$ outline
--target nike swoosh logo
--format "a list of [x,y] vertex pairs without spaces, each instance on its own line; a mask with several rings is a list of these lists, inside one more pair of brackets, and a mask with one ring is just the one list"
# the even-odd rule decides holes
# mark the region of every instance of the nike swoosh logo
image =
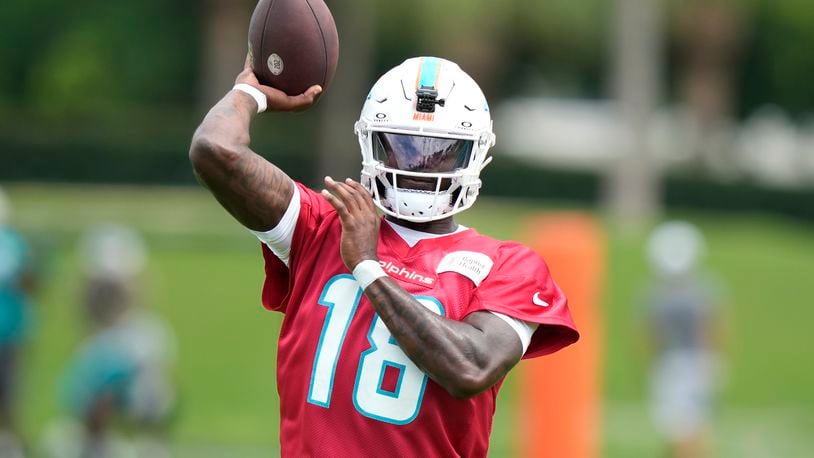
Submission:
[[551,305],[539,297],[539,292],[536,292],[533,297],[532,300],[534,304],[540,306],[544,307],[548,307]]

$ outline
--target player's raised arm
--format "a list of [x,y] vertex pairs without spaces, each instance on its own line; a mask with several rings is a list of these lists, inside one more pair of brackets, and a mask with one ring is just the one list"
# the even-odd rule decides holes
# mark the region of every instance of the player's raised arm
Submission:
[[293,181],[280,169],[250,149],[250,124],[255,114],[266,109],[272,111],[296,111],[305,109],[312,105],[321,88],[315,85],[299,96],[289,96],[279,90],[260,84],[247,63],[246,68],[238,75],[236,82],[243,90],[233,89],[210,110],[193,136],[189,153],[196,176],[209,189],[224,208],[247,228],[258,231],[266,231],[276,226],[284,213],[293,194]]

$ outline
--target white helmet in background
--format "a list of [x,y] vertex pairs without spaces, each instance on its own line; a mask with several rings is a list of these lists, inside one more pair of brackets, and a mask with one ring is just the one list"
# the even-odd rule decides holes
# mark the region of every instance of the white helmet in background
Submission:
[[487,153],[495,141],[489,108],[484,95],[475,81],[451,61],[435,57],[419,57],[409,59],[389,71],[376,82],[365,101],[359,121],[354,125],[363,157],[361,183],[369,190],[376,206],[388,215],[414,222],[426,222],[444,218],[470,208],[475,201],[481,187],[480,172],[488,164]]
[[80,244],[80,250],[85,271],[89,277],[123,281],[132,280],[144,270],[147,258],[147,252],[144,242],[137,232],[127,227],[114,224],[103,224],[92,228],[83,235]]
[[683,221],[671,221],[659,225],[652,233],[648,241],[648,256],[653,266],[664,276],[676,276],[688,274],[694,270],[700,258],[704,255],[705,247],[703,235],[694,225]]

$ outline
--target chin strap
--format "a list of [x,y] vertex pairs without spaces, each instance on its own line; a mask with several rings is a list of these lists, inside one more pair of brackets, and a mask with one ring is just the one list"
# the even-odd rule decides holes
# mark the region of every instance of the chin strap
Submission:
[[426,192],[406,189],[388,188],[386,191],[385,200],[391,210],[400,216],[426,218],[441,215],[445,212],[451,210],[451,194],[447,192],[437,194],[433,192]]

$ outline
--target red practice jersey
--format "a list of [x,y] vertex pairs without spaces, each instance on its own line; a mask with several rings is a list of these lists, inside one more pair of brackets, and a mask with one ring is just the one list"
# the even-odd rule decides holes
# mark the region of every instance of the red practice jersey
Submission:
[[[467,400],[455,399],[413,364],[398,345],[340,258],[341,223],[335,211],[321,195],[298,183],[301,205],[293,238],[288,268],[264,245],[266,279],[263,290],[264,307],[285,313],[278,346],[277,379],[281,408],[281,451],[284,456],[486,456],[499,384]],[[411,248],[388,224],[381,225],[377,255],[385,271],[429,309],[451,320],[461,320],[474,311],[487,310],[539,325],[524,358],[550,354],[576,341],[578,336],[563,294],[552,279],[544,262],[534,252],[516,243],[498,241],[469,229],[438,238],[424,239]]]

